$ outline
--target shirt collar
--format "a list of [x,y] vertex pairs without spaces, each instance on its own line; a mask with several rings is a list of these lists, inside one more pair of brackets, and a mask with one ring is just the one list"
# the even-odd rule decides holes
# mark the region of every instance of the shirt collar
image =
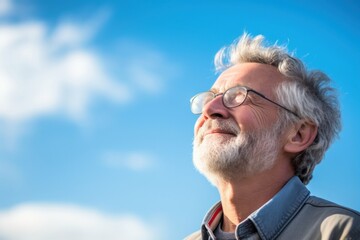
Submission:
[[287,184],[271,199],[266,203],[259,209],[249,216],[255,225],[261,238],[264,239],[274,239],[286,226],[294,216],[301,208],[305,203],[309,196],[310,192],[304,185],[297,176],[295,176],[289,180]]
[[202,239],[207,239],[207,236],[211,235],[212,239],[215,239],[213,232],[219,223],[221,219],[223,213],[222,208],[221,202],[218,202],[218,203],[214,205],[206,215],[203,221],[202,227],[201,232],[202,230]]
[[[297,176],[293,176],[275,196],[248,217],[254,224],[262,240],[263,239],[274,239],[286,226],[293,217],[300,209],[308,198],[310,193],[308,189],[304,185]],[[219,202],[213,206],[204,218],[202,228],[202,233],[203,239],[207,239],[207,235],[215,239],[213,232],[222,217],[222,207],[221,202]]]

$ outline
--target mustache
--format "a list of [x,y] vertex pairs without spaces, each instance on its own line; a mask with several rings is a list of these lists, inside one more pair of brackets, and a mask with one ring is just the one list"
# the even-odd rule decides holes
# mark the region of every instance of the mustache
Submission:
[[241,130],[240,130],[238,125],[232,121],[230,120],[226,120],[212,119],[214,120],[209,120],[206,122],[204,124],[201,128],[198,133],[198,137],[203,137],[206,132],[213,130],[218,130],[232,134],[237,135],[239,134]]

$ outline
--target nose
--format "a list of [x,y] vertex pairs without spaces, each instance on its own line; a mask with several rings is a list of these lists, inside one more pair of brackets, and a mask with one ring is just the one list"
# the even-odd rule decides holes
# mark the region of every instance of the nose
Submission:
[[203,107],[203,111],[202,113],[205,118],[227,118],[229,117],[229,113],[228,108],[225,107],[222,100],[222,94],[217,94],[214,99],[213,99],[209,102]]

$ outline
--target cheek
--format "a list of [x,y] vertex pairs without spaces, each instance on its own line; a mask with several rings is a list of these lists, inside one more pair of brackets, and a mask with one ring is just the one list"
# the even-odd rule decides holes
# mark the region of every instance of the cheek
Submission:
[[251,118],[248,114],[248,116],[243,116],[235,118],[235,120],[241,132],[245,131],[246,132],[252,131],[254,128],[252,120],[251,122]]
[[265,123],[266,117],[266,116],[259,114],[249,109],[249,111],[244,111],[240,114],[236,115],[234,115],[234,118],[239,127],[241,131],[250,132],[252,132],[260,129],[265,127],[266,125],[266,121]]
[[238,117],[237,122],[242,124],[240,125],[241,129],[252,131],[253,130],[257,131],[256,130],[268,128],[273,125],[276,119],[276,115],[274,115],[270,112],[259,111],[259,109],[253,109],[242,115]]

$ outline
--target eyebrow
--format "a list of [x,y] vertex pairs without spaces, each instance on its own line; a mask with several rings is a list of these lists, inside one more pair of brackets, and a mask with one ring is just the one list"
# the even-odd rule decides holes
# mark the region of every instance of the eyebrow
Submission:
[[207,91],[209,91],[215,93],[215,94],[219,92],[216,88],[212,88]]
[[[226,92],[227,90],[232,88],[240,86],[240,87],[244,87],[252,90],[253,89],[245,85],[236,84],[234,85],[233,85],[225,89],[222,93]],[[220,93],[220,92],[218,88],[212,88],[209,90],[208,91],[215,93],[215,94]]]

